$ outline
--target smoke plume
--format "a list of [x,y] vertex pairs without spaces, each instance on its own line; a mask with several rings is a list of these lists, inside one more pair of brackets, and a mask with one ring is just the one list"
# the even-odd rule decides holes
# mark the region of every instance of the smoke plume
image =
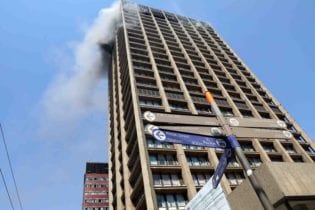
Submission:
[[79,119],[86,113],[92,111],[105,111],[106,107],[106,94],[105,80],[110,60],[110,56],[104,56],[104,53],[100,46],[103,44],[110,44],[113,42],[116,30],[121,21],[120,6],[119,2],[115,2],[111,7],[100,10],[98,16],[91,25],[86,32],[83,40],[74,47],[74,63],[72,67],[60,73],[50,85],[44,94],[43,101],[45,120],[65,123],[74,121]]

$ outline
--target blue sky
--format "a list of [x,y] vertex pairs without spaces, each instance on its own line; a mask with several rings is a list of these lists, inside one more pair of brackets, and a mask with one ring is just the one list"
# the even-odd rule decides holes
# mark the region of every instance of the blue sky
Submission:
[[[107,133],[106,129],[107,110],[105,106],[103,111],[88,111],[66,129],[60,124],[51,126],[47,132],[42,133],[41,128],[46,122],[42,120],[43,110],[41,102],[46,89],[59,73],[66,70],[73,61],[73,44],[78,42],[83,38],[86,27],[93,21],[100,9],[109,6],[113,1],[97,0],[57,0],[53,1],[23,0],[12,1],[2,0],[0,4],[0,93],[1,97],[0,110],[0,120],[4,128],[21,196],[25,210],[51,210],[62,209],[73,210],[81,208],[83,174],[86,161],[107,161],[106,146]],[[315,114],[313,110],[315,99],[312,85],[315,78],[313,59],[315,52],[315,28],[315,2],[311,0],[300,1],[296,0],[286,1],[269,0],[261,1],[246,0],[242,1],[230,0],[201,0],[197,1],[181,0],[168,1],[164,0],[146,1],[136,1],[136,2],[181,14],[209,22],[224,39],[241,57],[314,140],[315,134]],[[5,173],[17,210],[17,202],[2,144],[0,144],[0,166]],[[2,184],[0,183],[0,209],[11,209]]]

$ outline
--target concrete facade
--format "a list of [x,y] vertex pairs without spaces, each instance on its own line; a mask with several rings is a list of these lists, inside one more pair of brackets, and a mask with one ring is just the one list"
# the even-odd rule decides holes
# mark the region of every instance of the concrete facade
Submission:
[[[280,163],[271,162],[262,164],[254,173],[255,173],[276,210],[297,209],[311,210],[315,208],[315,165],[311,163],[298,163],[300,164],[285,162]],[[233,206],[233,210],[264,210],[247,179],[238,187],[234,191],[228,195],[230,205]]]
[[[202,117],[200,123],[209,118],[216,119],[204,97],[204,89],[209,90],[213,95],[220,109],[228,120],[231,117],[243,120],[247,126],[255,125],[257,130],[251,129],[235,128],[239,135],[245,135],[238,139],[253,170],[267,162],[313,163],[315,159],[314,143],[289,114],[227,44],[222,40],[214,29],[206,23],[152,8],[125,2],[122,11],[123,25],[117,32],[112,55],[112,67],[109,73],[109,108],[110,112],[109,127],[110,209],[183,209],[186,204],[212,175],[218,163],[222,150],[175,144],[161,144],[145,132],[145,127],[149,122],[142,116],[146,112],[173,114],[167,122],[154,123],[159,126],[187,126],[194,127],[195,117]],[[229,164],[221,184],[227,196],[246,179],[238,159]],[[283,130],[267,126],[264,120],[283,121],[287,128]],[[286,138],[278,134],[284,131],[289,132]],[[260,123],[247,123],[251,118]],[[207,125],[211,127],[217,127],[222,125]]]

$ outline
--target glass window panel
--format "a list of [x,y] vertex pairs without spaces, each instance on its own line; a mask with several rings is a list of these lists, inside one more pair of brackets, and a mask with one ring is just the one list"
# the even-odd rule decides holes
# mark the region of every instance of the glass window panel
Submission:
[[169,174],[162,174],[163,185],[166,186],[171,186],[171,180]]
[[158,159],[161,165],[165,165],[166,163],[166,159],[164,155],[158,155]]
[[177,203],[179,208],[180,207],[184,207],[186,204],[184,197],[182,194],[177,194],[176,197]]
[[197,175],[198,179],[200,185],[204,185],[206,181],[204,175],[203,174],[199,174]]
[[192,174],[193,180],[195,185],[199,185],[197,175],[196,174]]
[[197,157],[193,157],[191,158],[192,162],[192,165],[196,165],[196,166],[200,165],[199,161]]
[[157,197],[158,205],[159,209],[166,209],[165,206],[166,208],[166,204],[165,197],[162,195],[158,195]]
[[176,203],[175,200],[174,195],[168,194],[166,197],[167,202],[167,206],[170,207],[176,207]]
[[163,147],[162,143],[161,143],[158,141],[156,141],[155,144],[157,148],[162,148]]
[[149,148],[153,148],[154,147],[154,143],[152,139],[147,139],[147,144]]
[[153,165],[157,165],[158,164],[157,161],[157,157],[155,155],[151,155],[149,156],[150,162],[150,164]]
[[172,165],[173,164],[175,164],[175,160],[173,156],[171,155],[167,155],[167,157],[168,163]]
[[156,186],[161,186],[162,185],[160,175],[158,174],[153,174],[154,184]]
[[180,184],[180,182],[178,174],[172,174],[171,176],[172,182],[174,186],[179,186]]

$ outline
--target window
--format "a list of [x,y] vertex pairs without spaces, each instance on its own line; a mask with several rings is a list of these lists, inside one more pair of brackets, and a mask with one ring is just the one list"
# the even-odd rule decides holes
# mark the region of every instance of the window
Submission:
[[155,186],[162,186],[162,182],[161,178],[159,174],[153,174],[154,187]]
[[168,194],[167,196],[166,194],[167,206],[170,207],[176,207],[176,201],[174,195],[170,194]]
[[154,184],[154,186],[180,186],[181,184],[181,179],[179,175],[178,174],[174,174],[165,173],[161,174],[153,174]]
[[154,140],[152,139],[147,139],[147,146],[150,148],[154,148],[155,146]]
[[248,144],[242,144],[241,146],[244,152],[255,152],[255,150],[252,145],[251,143],[246,143]]
[[150,154],[149,156],[150,164],[153,165],[177,165],[178,163],[174,156],[170,155],[156,154]]
[[187,160],[190,166],[209,166],[210,164],[210,163],[207,158],[206,156],[187,156]]
[[203,114],[207,114],[212,112],[211,111],[210,107],[197,107],[196,105],[196,109],[199,113]]
[[149,96],[160,97],[160,95],[158,91],[146,89],[138,88],[138,91],[139,95],[145,96]]
[[293,145],[289,144],[286,144],[282,146],[285,148],[286,152],[292,154],[296,153],[295,149],[294,149]]
[[150,161],[150,164],[153,165],[158,165],[157,158],[158,157],[154,155],[150,155],[149,157]]
[[228,165],[228,167],[240,167],[240,164],[234,159],[230,161]]
[[228,110],[222,110],[222,107],[221,109],[223,116],[227,117],[231,117],[234,116],[232,111]]
[[183,195],[179,194],[177,194],[176,197],[177,205],[179,208],[184,207],[185,207],[186,203],[186,202]]
[[185,209],[185,206],[187,202],[185,198],[182,194],[159,194],[157,195],[158,209],[160,210],[164,210],[168,209],[169,210],[181,209]]
[[170,176],[167,174],[162,174],[161,178],[162,178],[163,185],[166,186],[171,186],[172,185]]
[[297,130],[294,126],[290,126],[288,129],[291,131],[296,132]]
[[247,110],[240,110],[240,111],[244,118],[252,118],[253,116],[252,112]]
[[184,149],[195,150],[203,150],[206,148],[204,147],[192,145],[182,145]]
[[196,186],[203,186],[210,178],[211,177],[210,174],[205,174],[199,173],[197,174],[192,174],[193,180]]
[[147,106],[161,106],[161,102],[159,101],[152,100],[148,100],[140,99],[139,102],[140,105]]
[[165,197],[162,195],[157,195],[158,208],[161,210],[164,209],[166,209],[166,205],[167,207]]
[[173,103],[169,103],[170,108],[176,110],[185,111],[189,111],[187,107],[187,104],[175,103],[177,104]]
[[249,162],[251,167],[259,167],[262,163],[262,162],[259,157],[249,157],[247,158]]
[[178,174],[171,174],[172,185],[173,184],[175,186],[180,186],[181,185],[181,181]]
[[263,145],[262,145],[265,151],[268,152],[277,152],[273,146],[272,144],[265,144]]
[[148,138],[147,140],[147,144],[148,148],[174,148],[173,144],[169,143],[163,143],[165,142],[161,143],[160,141],[153,140],[155,139]]
[[304,162],[303,158],[300,156],[296,157],[292,157],[293,161],[296,162]]
[[315,149],[310,146],[308,146],[304,148],[306,152],[307,151],[308,153],[315,154]]
[[296,140],[301,143],[306,143],[306,140],[300,135],[296,137]]
[[241,184],[244,178],[244,175],[239,173],[230,173],[226,174],[226,175],[228,179],[230,184],[233,185],[237,185]]
[[273,156],[269,158],[271,159],[270,160],[274,162],[283,162],[283,160],[282,156]]

